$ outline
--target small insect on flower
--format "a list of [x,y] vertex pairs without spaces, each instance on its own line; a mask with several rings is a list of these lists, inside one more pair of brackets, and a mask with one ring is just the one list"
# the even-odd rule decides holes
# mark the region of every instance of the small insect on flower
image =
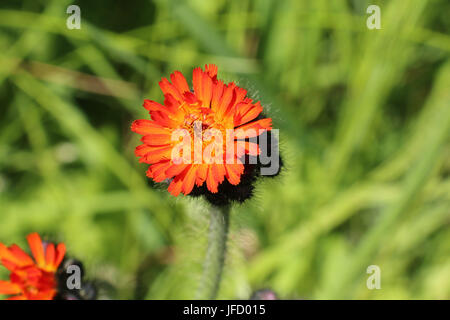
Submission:
[[260,103],[248,98],[246,90],[237,86],[233,82],[226,84],[217,78],[217,65],[206,65],[204,70],[197,68],[193,70],[193,90],[191,90],[182,72],[176,71],[170,75],[171,82],[164,77],[159,83],[165,98],[163,105],[146,99],[143,106],[150,112],[151,120],[141,119],[133,122],[131,130],[143,136],[141,140],[143,144],[137,147],[135,153],[141,162],[149,164],[147,176],[157,182],[170,181],[168,191],[176,197],[180,194],[205,195],[210,202],[227,203],[229,198],[221,199],[219,194],[228,191],[235,194],[236,200],[245,200],[246,196],[239,196],[238,191],[246,181],[245,177],[251,170],[245,161],[250,156],[258,156],[261,150],[256,138],[272,129],[272,119],[261,117],[263,109]]
[[52,300],[57,292],[57,280],[55,275],[59,266],[63,260],[66,252],[65,245],[61,243],[56,246],[52,243],[43,243],[40,237],[37,233],[32,233],[27,238],[33,257],[33,259],[18,246],[14,244],[8,247],[0,242],[0,263],[10,271],[10,281],[4,281],[0,280],[0,294],[10,295],[9,300]]

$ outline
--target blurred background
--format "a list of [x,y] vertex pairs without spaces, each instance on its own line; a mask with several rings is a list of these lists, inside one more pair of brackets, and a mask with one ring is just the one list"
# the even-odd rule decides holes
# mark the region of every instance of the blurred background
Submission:
[[[129,130],[132,120],[149,117],[142,105],[143,99],[164,100],[157,81],[180,69],[190,81],[193,68],[210,62],[219,65],[219,77],[227,81],[236,81],[264,105],[280,132],[281,150],[286,165],[278,178],[258,181],[254,199],[233,207],[228,257],[219,299],[247,299],[255,289],[272,288],[282,299],[450,299],[450,33],[450,1],[398,0],[381,1],[347,0],[235,0],[71,1],[1,0],[0,13],[0,243],[26,245],[25,236],[34,230],[50,241],[65,241],[70,255],[82,259],[89,277],[100,283],[103,298],[136,299],[193,299],[197,290],[205,250],[208,225],[208,205],[203,201],[171,196],[163,188],[152,185],[145,176],[146,167],[133,156],[140,137]],[[371,3],[381,6],[381,30],[368,30],[366,9]],[[67,7],[73,3],[81,7],[81,30],[66,28]],[[366,267],[377,264],[381,271],[381,290],[368,290]],[[4,268],[0,267],[0,280],[8,276]]]

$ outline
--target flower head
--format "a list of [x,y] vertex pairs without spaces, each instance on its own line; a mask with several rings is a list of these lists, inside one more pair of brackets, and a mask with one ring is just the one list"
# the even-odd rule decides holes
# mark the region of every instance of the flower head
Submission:
[[65,245],[61,243],[56,246],[52,243],[43,243],[40,237],[37,233],[32,233],[27,238],[33,257],[33,259],[18,246],[14,244],[8,247],[0,242],[0,263],[10,271],[10,281],[4,281],[0,280],[0,294],[11,295],[10,300],[49,300],[53,299],[57,292],[57,281],[55,274],[65,255],[66,250]]
[[142,136],[142,144],[137,147],[135,153],[141,162],[149,164],[147,176],[156,182],[171,181],[168,190],[174,197],[181,193],[197,195],[201,193],[210,195],[218,193],[220,187],[238,187],[247,171],[245,160],[246,156],[257,156],[261,151],[254,139],[263,133],[272,129],[272,119],[259,116],[263,110],[261,104],[247,97],[247,91],[232,82],[227,84],[217,78],[217,67],[213,65],[206,65],[204,70],[197,68],[193,71],[193,90],[191,90],[183,74],[177,71],[170,75],[171,82],[164,77],[159,84],[165,98],[164,105],[150,100],[145,100],[143,106],[150,112],[151,120],[141,119],[133,122],[131,129]]

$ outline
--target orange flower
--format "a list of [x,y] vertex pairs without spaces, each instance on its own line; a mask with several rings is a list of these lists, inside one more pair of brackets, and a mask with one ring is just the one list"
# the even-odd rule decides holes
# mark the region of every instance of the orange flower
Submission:
[[55,274],[64,257],[66,249],[64,244],[59,244],[55,249],[55,245],[51,243],[47,244],[43,244],[40,237],[37,233],[31,233],[27,238],[34,260],[19,247],[13,243],[9,248],[0,242],[0,262],[11,272],[9,281],[0,281],[0,294],[8,295],[12,295],[8,300],[49,300],[53,299],[57,292],[57,282]]
[[[258,145],[248,139],[258,136],[265,130],[271,130],[272,119],[268,118],[255,120],[263,110],[259,102],[254,103],[250,98],[246,97],[248,91],[237,86],[232,82],[227,84],[217,79],[217,65],[206,65],[204,72],[200,67],[193,70],[193,91],[191,91],[184,76],[178,70],[170,75],[171,82],[164,77],[159,84],[165,98],[163,105],[151,100],[145,100],[143,106],[150,112],[151,120],[137,120],[132,123],[131,130],[143,136],[141,140],[143,144],[137,147],[135,153],[141,162],[151,164],[146,174],[156,182],[161,182],[167,179],[172,179],[167,191],[176,196],[182,193],[186,195],[192,192],[195,184],[198,188],[206,183],[207,189],[212,193],[218,193],[218,186],[226,179],[232,185],[238,185],[244,172],[243,156],[248,155],[255,156],[260,153]],[[180,129],[188,133],[190,139],[188,144],[192,148],[180,150],[179,158],[173,156],[177,146],[181,142],[173,138],[173,134]],[[200,144],[196,144],[196,128],[200,130]],[[230,157],[228,152],[227,145],[231,145],[231,149],[236,150]],[[218,133],[222,138],[218,139],[214,132]],[[231,129],[233,135],[228,135]],[[178,162],[181,159],[189,161]],[[200,128],[196,127],[200,123]]]

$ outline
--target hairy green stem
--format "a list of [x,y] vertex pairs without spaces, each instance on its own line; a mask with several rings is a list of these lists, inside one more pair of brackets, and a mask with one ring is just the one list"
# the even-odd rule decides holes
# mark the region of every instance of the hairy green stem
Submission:
[[208,245],[204,264],[202,277],[198,293],[198,298],[212,300],[216,298],[220,285],[226,254],[227,241],[229,224],[229,218],[230,206],[224,206],[220,207],[216,206],[212,206],[210,212],[210,223],[209,230]]

